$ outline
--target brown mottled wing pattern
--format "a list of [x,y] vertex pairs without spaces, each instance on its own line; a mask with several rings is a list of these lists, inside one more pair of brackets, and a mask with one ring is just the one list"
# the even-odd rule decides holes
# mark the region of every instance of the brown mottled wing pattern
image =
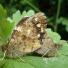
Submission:
[[12,57],[23,56],[21,55],[27,54],[36,50],[40,48],[42,43],[42,39],[44,38],[45,30],[45,29],[47,25],[46,16],[45,17],[44,13],[40,12],[31,17],[27,18],[24,20],[24,19],[19,22],[15,28],[12,34],[12,36],[9,42],[4,49],[5,51],[6,49],[6,52],[7,56]]
[[42,55],[42,56],[46,56],[50,57],[55,56],[57,55],[57,51],[58,47],[48,35],[47,36],[46,34],[44,39],[42,39],[42,43],[43,43],[41,47],[42,48],[40,48],[37,50],[35,52]]

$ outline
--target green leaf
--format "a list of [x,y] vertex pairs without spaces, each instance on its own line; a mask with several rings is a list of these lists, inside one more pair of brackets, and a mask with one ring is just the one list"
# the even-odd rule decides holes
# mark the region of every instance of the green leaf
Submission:
[[7,19],[7,12],[0,4],[0,46],[5,45],[7,43],[10,38],[14,28],[16,23],[8,17]]
[[68,57],[64,56],[61,56],[59,57],[47,58],[44,59],[46,63],[45,66],[45,68],[68,68]]
[[9,38],[12,31],[13,24],[12,24],[8,21],[7,20],[7,13],[5,9],[0,5],[0,46],[6,43]]
[[17,23],[24,17],[29,17],[35,14],[36,13],[32,10],[27,11],[29,12],[23,11],[21,15],[21,12],[19,10],[17,11],[13,14],[13,20],[16,24]]
[[23,17],[27,17],[27,12],[25,11],[23,11],[22,14]]
[[0,58],[2,58],[4,54],[1,47],[0,48]]
[[30,11],[25,12],[27,11],[23,11],[22,14],[23,17],[29,17],[35,14],[36,13],[32,10],[28,10]]
[[35,14],[36,13],[32,10],[30,10],[27,12],[27,16],[29,16],[29,17]]
[[29,63],[35,67],[33,68],[45,68],[45,63],[43,59],[44,58],[39,57],[35,57],[30,56],[22,58]]
[[59,34],[57,32],[53,32],[50,28],[47,28],[46,30],[48,34],[48,36],[52,39],[54,43],[58,44],[61,38]]
[[63,55],[68,56],[68,43],[64,40],[62,40],[58,43],[63,46],[61,48],[59,51],[60,55]]
[[13,60],[9,59],[11,60],[7,60],[5,64],[4,64],[2,68],[34,68],[34,67],[27,63],[26,63],[19,61]]
[[0,21],[4,19],[2,18],[6,18],[7,16],[7,12],[2,6],[1,4],[0,7]]
[[45,68],[45,63],[42,58],[38,57],[34,57],[30,56],[32,57],[24,57],[20,59],[7,59],[7,60],[3,66],[2,68]]
[[13,20],[16,24],[17,23],[21,20],[21,14],[19,10],[17,11],[13,14]]
[[12,28],[13,28],[14,23],[11,23],[5,19],[2,19],[4,20],[0,22],[0,45],[1,45],[7,42],[10,37],[13,30]]
[[1,58],[0,59],[0,68],[2,68],[2,67],[6,61],[7,60],[5,60]]

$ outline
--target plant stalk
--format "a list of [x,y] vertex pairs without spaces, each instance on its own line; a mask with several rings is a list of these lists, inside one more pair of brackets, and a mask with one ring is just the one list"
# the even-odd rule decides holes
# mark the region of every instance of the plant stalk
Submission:
[[61,6],[61,4],[62,0],[58,0],[57,10],[55,23],[54,27],[54,31],[58,32],[57,31],[58,24],[57,24],[60,12]]

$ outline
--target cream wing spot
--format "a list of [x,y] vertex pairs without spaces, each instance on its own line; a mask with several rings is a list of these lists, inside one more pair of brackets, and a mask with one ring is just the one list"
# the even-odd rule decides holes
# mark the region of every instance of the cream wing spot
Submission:
[[31,29],[28,29],[27,31],[27,35],[29,35],[31,33]]
[[15,29],[13,29],[21,32],[22,30],[22,28],[20,27],[15,27]]
[[44,31],[43,27],[42,29],[41,27],[41,33],[45,32]]
[[35,26],[40,27],[41,27],[41,24],[38,24]]
[[37,37],[40,38],[40,34],[38,34]]
[[35,21],[38,21],[38,18],[35,18]]

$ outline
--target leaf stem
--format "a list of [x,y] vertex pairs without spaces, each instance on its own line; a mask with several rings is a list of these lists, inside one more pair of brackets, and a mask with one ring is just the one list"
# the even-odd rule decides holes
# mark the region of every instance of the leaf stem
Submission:
[[61,4],[62,0],[58,0],[57,10],[55,23],[54,27],[54,31],[58,31],[57,30],[58,25],[57,24],[60,12],[61,6]]

